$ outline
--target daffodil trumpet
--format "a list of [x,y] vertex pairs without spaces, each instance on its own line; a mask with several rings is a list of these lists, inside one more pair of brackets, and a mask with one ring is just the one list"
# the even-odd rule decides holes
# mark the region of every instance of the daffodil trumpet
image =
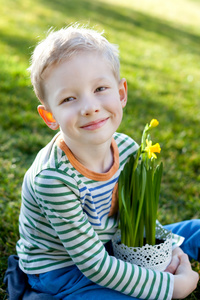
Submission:
[[145,233],[145,244],[155,245],[156,239],[156,223],[160,190],[163,167],[162,163],[155,165],[155,161],[157,157],[156,153],[161,153],[161,148],[159,143],[153,144],[149,132],[152,128],[156,127],[159,123],[155,118],[150,123],[145,125],[141,140],[141,144],[136,154],[131,156],[120,175],[118,184],[119,200],[119,215],[121,234],[121,242],[129,247],[140,247],[144,245],[144,231]]

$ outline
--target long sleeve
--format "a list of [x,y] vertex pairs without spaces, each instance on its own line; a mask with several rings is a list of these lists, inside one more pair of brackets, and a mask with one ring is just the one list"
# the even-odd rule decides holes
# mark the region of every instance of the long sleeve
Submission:
[[[114,257],[108,255],[104,246],[88,220],[88,217],[81,207],[81,203],[74,192],[76,188],[75,182],[70,178],[63,183],[62,175],[60,179],[58,173],[56,177],[50,170],[40,174],[37,178],[36,187],[37,185],[36,194],[42,211],[55,231],[69,256],[82,272],[86,276],[94,282],[98,284],[124,293],[128,295],[144,299],[171,299],[173,287],[173,277],[167,273],[163,273],[155,272],[118,260]],[[41,185],[39,180],[45,176],[46,180],[46,186]],[[62,193],[62,198],[59,197]]]

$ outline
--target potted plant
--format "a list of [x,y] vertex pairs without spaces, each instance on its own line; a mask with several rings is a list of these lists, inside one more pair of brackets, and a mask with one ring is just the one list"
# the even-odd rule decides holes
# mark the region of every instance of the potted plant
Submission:
[[115,256],[126,261],[134,263],[138,265],[156,270],[163,271],[171,261],[172,248],[171,233],[165,230],[157,221],[157,214],[163,166],[162,161],[160,164],[156,164],[157,157],[155,153],[160,153],[161,149],[158,143],[153,145],[149,132],[160,123],[154,118],[149,124],[146,124],[142,135],[141,144],[137,152],[136,156],[132,155],[120,175],[118,184],[119,204],[119,229],[113,237],[113,248]]

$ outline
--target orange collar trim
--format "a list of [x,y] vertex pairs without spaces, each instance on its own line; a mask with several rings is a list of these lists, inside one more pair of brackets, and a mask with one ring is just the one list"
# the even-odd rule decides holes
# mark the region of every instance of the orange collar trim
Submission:
[[71,164],[76,170],[84,176],[90,179],[97,181],[105,181],[110,179],[116,173],[119,168],[119,153],[117,145],[114,139],[115,138],[112,138],[111,147],[113,154],[113,164],[107,173],[99,173],[92,171],[88,169],[77,160],[71,151],[66,144],[61,136],[59,137],[58,137],[56,142],[59,148],[65,153]]

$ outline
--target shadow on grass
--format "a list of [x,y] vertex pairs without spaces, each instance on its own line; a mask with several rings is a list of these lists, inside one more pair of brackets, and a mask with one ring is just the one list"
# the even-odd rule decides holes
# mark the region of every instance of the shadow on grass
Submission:
[[[109,26],[113,29],[117,31],[127,32],[136,36],[138,35],[141,37],[145,36],[146,32],[151,32],[166,38],[170,40],[174,43],[182,48],[182,51],[186,50],[199,55],[200,36],[190,33],[180,28],[176,28],[158,18],[136,11],[131,8],[120,7],[116,5],[110,5],[104,2],[96,1],[95,2],[86,0],[79,1],[53,0],[40,0],[40,4],[42,2],[46,5],[54,10],[60,11],[68,17],[69,16],[74,18],[78,22],[86,19],[90,20],[94,23]],[[158,38],[155,36],[151,36],[156,40]]]
[[[128,8],[115,5],[111,5],[107,3],[98,1],[78,0],[70,1],[72,0],[37,0],[41,6],[42,2],[45,7],[51,8],[54,11],[60,12],[67,17],[54,24],[54,20],[51,21],[48,16],[42,16],[42,26],[44,26],[46,30],[53,26],[58,27],[68,25],[71,21],[83,23],[91,22],[95,24],[99,24],[110,27],[117,32],[126,32],[135,36],[145,37],[148,32],[154,33],[157,35],[152,35],[152,39],[156,40],[158,35],[169,40],[180,47],[182,51],[189,51],[198,55],[199,57],[199,52],[200,36],[188,32],[182,28],[174,27],[158,18],[136,11],[132,8]],[[23,48],[26,52],[33,43],[25,37],[8,34],[4,34],[1,31],[0,35],[0,39],[12,47],[19,48],[20,52]],[[34,13],[38,16],[41,24],[41,15],[39,11]],[[45,27],[49,24],[49,28]]]
[[0,31],[0,40],[11,48],[13,48],[13,52],[15,53],[19,53],[20,57],[25,56],[29,59],[29,57],[34,48],[35,41],[26,38],[28,37],[26,36],[15,35],[11,33],[13,32],[5,33],[2,31]]

